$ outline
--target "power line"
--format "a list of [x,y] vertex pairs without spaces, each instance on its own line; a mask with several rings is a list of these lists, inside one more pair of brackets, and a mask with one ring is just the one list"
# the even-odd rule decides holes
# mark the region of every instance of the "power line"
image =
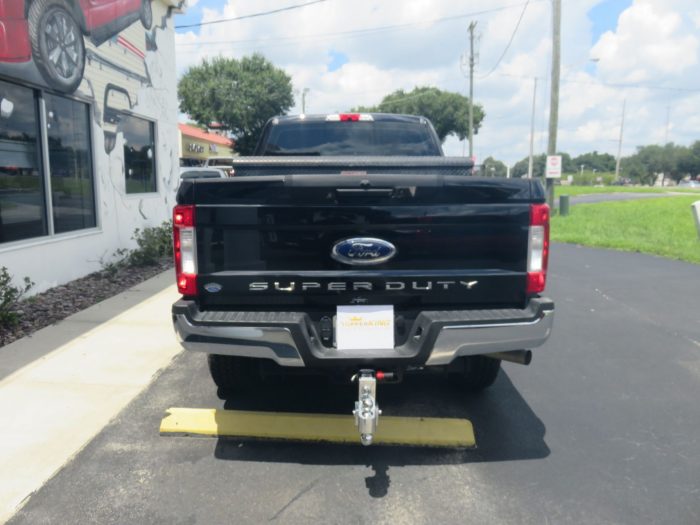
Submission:
[[492,74],[496,70],[507,53],[512,44],[515,37],[523,19],[528,6],[530,0],[527,0],[524,5],[521,13],[516,25],[506,46],[503,52],[491,70],[485,75],[478,77],[478,78],[482,79],[486,78]]
[[325,2],[328,0],[312,0],[312,1],[276,9],[232,18],[216,20],[207,22],[202,22],[194,24],[175,26],[175,29],[180,29],[196,27],[221,23],[241,20],[265,16],[282,12],[294,10],[308,6]]
[[[514,4],[467,13],[408,23],[379,26],[368,28],[338,32],[334,32],[306,35],[294,35],[268,38],[263,39],[226,40],[193,42],[177,43],[178,46],[188,45],[192,46],[216,44],[227,44],[250,43],[279,41],[300,40],[312,38],[334,37],[338,36],[359,35],[368,33],[402,29],[419,25],[448,22],[471,17],[489,14],[527,5],[530,1],[535,2],[543,2],[549,0],[525,0],[527,1]],[[176,26],[176,29],[192,27],[213,23],[223,22],[227,20],[221,20],[199,24],[195,24],[184,26]],[[237,20],[254,16],[261,16],[270,12],[254,15],[229,20]],[[314,3],[327,0],[316,0]],[[302,7],[310,4],[303,4],[298,7]]]

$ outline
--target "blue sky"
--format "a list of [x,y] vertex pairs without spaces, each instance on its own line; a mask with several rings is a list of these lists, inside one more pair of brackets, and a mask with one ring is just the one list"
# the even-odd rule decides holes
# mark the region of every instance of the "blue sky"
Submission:
[[[417,86],[428,85],[467,94],[467,83],[461,63],[468,46],[466,27],[472,19],[477,21],[477,61],[475,100],[483,106],[487,116],[474,142],[479,158],[491,155],[510,162],[523,158],[528,150],[533,77],[539,78],[536,106],[536,150],[546,148],[551,54],[551,0],[511,0],[329,0],[303,8],[269,16],[178,30],[176,37],[178,73],[206,58],[219,55],[237,57],[259,51],[291,75],[298,104],[304,89],[308,89],[307,111],[321,113],[343,111],[355,106],[376,104],[385,95],[399,88],[408,91]],[[575,153],[595,150],[615,153],[622,105],[627,99],[628,117],[623,152],[632,153],[637,145],[655,143],[667,136],[677,143],[688,143],[700,138],[700,36],[700,3],[696,0],[563,0],[561,97],[559,131],[560,149]],[[175,17],[176,26],[230,18],[298,4],[305,0],[198,0],[186,13]],[[461,154],[466,146],[455,138],[448,138],[444,148],[451,154]],[[665,125],[668,106],[673,114],[668,130]]]
[[[593,22],[591,36],[593,42],[597,40],[605,31],[614,30],[617,24],[618,18],[621,12],[632,4],[632,0],[605,0],[588,11],[588,18]],[[226,0],[198,0],[194,7],[188,8],[186,13],[177,16],[176,21],[176,25],[187,25],[201,22],[204,8],[213,9],[220,9],[226,4]],[[258,12],[255,4],[251,2],[240,2],[242,9],[246,7],[246,12]],[[290,1],[289,5],[293,5],[294,2]],[[179,32],[187,31],[183,29]]]
[[632,0],[607,0],[591,8],[587,17],[592,21],[591,36],[591,44],[595,43],[605,31],[614,31],[617,26],[619,15],[626,9],[632,5]]
[[[591,45],[595,43],[605,31],[614,31],[617,25],[619,15],[632,4],[632,0],[603,0],[588,11],[587,16],[591,23]],[[240,6],[240,15],[259,12],[265,10],[255,4],[246,0],[235,2],[231,2],[227,0],[195,0],[193,7],[188,8],[184,14],[176,16],[176,26],[182,26],[201,23],[205,10],[222,10],[227,3]],[[337,70],[350,61],[347,54],[329,45],[327,71],[332,72]],[[182,34],[189,31],[199,34],[200,28],[182,28],[177,31]],[[587,71],[591,72],[596,68],[592,62],[584,66]],[[372,28],[378,24],[368,21],[367,26]],[[235,28],[230,34],[232,40],[236,38]],[[290,0],[285,5],[294,5],[294,1]],[[284,14],[270,16],[283,18]],[[349,0],[331,0],[338,2]]]
[[194,7],[189,7],[184,14],[178,15],[176,17],[176,25],[187,25],[201,22],[202,18],[203,8],[218,9],[222,8],[226,1],[227,0],[199,0]]

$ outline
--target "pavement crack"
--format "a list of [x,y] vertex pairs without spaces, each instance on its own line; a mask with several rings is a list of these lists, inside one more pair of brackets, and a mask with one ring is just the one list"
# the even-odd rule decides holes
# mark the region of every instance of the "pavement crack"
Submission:
[[281,508],[275,514],[269,521],[273,521],[277,519],[281,515],[294,503],[313,488],[318,482],[321,478],[318,478],[312,482],[300,491],[293,497]]

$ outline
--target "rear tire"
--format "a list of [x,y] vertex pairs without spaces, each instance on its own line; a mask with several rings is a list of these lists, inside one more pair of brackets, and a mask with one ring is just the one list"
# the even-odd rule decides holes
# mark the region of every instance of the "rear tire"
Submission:
[[261,376],[259,364],[256,359],[213,354],[208,354],[208,364],[211,376],[215,384],[223,391],[243,391],[252,389],[261,382]]
[[147,30],[151,29],[153,18],[151,0],[142,0],[142,4],[140,14],[140,20],[144,28]]
[[449,377],[452,382],[463,390],[470,392],[479,392],[491,386],[497,378],[501,364],[501,360],[482,356],[468,356],[459,358],[453,362],[448,370]]
[[76,90],[82,81],[85,64],[85,51],[82,30],[73,17],[70,7],[65,0],[35,0],[31,5],[27,18],[33,59],[35,64],[48,86],[64,93],[71,93]]

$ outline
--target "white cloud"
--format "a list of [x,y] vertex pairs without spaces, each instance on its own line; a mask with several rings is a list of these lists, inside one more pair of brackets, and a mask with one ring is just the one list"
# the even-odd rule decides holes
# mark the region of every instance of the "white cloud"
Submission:
[[[430,85],[467,94],[467,80],[460,68],[460,57],[468,48],[467,24],[475,18],[480,35],[475,100],[483,105],[487,116],[475,141],[475,150],[480,160],[490,155],[513,163],[528,153],[534,75],[540,77],[537,100],[535,148],[538,152],[546,149],[551,50],[550,1],[531,0],[510,50],[492,75],[482,78],[493,66],[504,50],[523,8],[518,6],[474,17],[457,16],[514,3],[503,0],[495,5],[493,0],[390,0],[331,1],[268,17],[209,25],[176,35],[178,68],[180,73],[204,57],[220,55],[238,57],[258,51],[291,74],[296,91],[308,87],[307,111],[325,113],[376,103],[386,94],[398,88],[409,90],[418,85]],[[698,138],[700,116],[694,117],[700,93],[615,86],[611,85],[636,83],[684,87],[700,86],[697,0],[637,0],[622,13],[618,25],[593,43],[588,11],[603,0],[564,0],[563,5],[562,36],[562,70],[559,149],[575,154],[595,149],[615,153],[623,100],[627,100],[628,119],[624,151],[630,153],[635,145],[664,140],[667,106],[673,107],[670,140],[685,143]],[[229,0],[219,9],[203,8],[203,21],[214,21],[280,7],[275,0],[261,0],[254,3]],[[349,62],[330,72],[331,52],[344,54]],[[451,137],[444,146],[448,153],[461,155],[466,148]],[[601,59],[591,72],[589,56]],[[376,31],[368,29],[384,26],[400,26]]]
[[637,82],[652,79],[659,73],[674,76],[683,72],[698,63],[698,51],[700,43],[696,35],[686,30],[682,14],[671,9],[669,5],[656,0],[638,0],[621,14],[617,30],[606,32],[592,49],[591,55],[599,59],[599,71],[606,77],[631,82]]

